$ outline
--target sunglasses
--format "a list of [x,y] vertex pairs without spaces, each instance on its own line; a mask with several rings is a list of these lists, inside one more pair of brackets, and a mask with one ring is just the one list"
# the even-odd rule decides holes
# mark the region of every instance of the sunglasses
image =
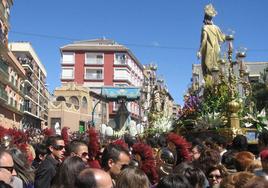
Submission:
[[56,150],[63,150],[65,147],[66,146],[58,145],[53,145],[53,148]]
[[14,168],[14,166],[10,167],[4,166],[0,166],[0,168],[3,168],[7,170],[11,173],[13,172]]
[[129,165],[127,164],[125,164],[121,166],[121,170],[123,170],[129,167]]
[[89,155],[87,154],[89,153],[85,152],[81,154],[81,157],[85,158]]
[[208,177],[209,179],[213,179],[215,177],[217,179],[221,179],[223,177],[219,175],[209,175]]

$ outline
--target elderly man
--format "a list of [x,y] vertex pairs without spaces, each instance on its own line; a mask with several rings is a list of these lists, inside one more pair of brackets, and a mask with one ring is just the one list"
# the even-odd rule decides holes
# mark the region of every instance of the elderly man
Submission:
[[0,149],[0,181],[4,181],[7,184],[11,185],[13,180],[13,176],[17,175],[15,170],[14,169],[14,163],[12,157],[6,150],[2,149]]
[[112,180],[110,175],[104,171],[99,169],[92,169],[88,168],[81,171],[76,180],[76,187],[79,188],[89,188],[93,187],[98,188],[111,188],[113,187]]

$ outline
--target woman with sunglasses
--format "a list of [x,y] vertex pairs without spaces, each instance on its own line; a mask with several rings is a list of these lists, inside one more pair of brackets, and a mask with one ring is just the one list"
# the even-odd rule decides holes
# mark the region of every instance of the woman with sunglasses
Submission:
[[209,188],[214,188],[219,187],[221,182],[223,178],[227,176],[228,174],[227,170],[223,165],[219,164],[220,165],[213,166],[209,168],[206,174],[209,184]]

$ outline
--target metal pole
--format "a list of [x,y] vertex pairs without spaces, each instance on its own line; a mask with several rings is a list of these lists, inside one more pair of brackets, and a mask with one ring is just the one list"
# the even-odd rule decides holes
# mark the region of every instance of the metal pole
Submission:
[[99,99],[99,100],[94,106],[92,112],[92,126],[95,127],[94,119],[94,115],[96,107],[101,101],[101,99]]

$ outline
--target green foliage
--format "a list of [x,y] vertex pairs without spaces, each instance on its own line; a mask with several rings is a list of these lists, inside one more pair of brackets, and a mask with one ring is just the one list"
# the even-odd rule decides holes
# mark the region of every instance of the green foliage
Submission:
[[252,97],[256,104],[256,107],[258,111],[262,110],[263,108],[268,109],[268,88],[266,84],[264,83],[253,83],[252,86]]
[[223,113],[227,111],[227,105],[229,98],[228,86],[224,83],[221,84],[214,87],[213,91],[207,92],[206,91],[203,99],[201,103],[201,115],[204,116],[208,114],[215,113]]

